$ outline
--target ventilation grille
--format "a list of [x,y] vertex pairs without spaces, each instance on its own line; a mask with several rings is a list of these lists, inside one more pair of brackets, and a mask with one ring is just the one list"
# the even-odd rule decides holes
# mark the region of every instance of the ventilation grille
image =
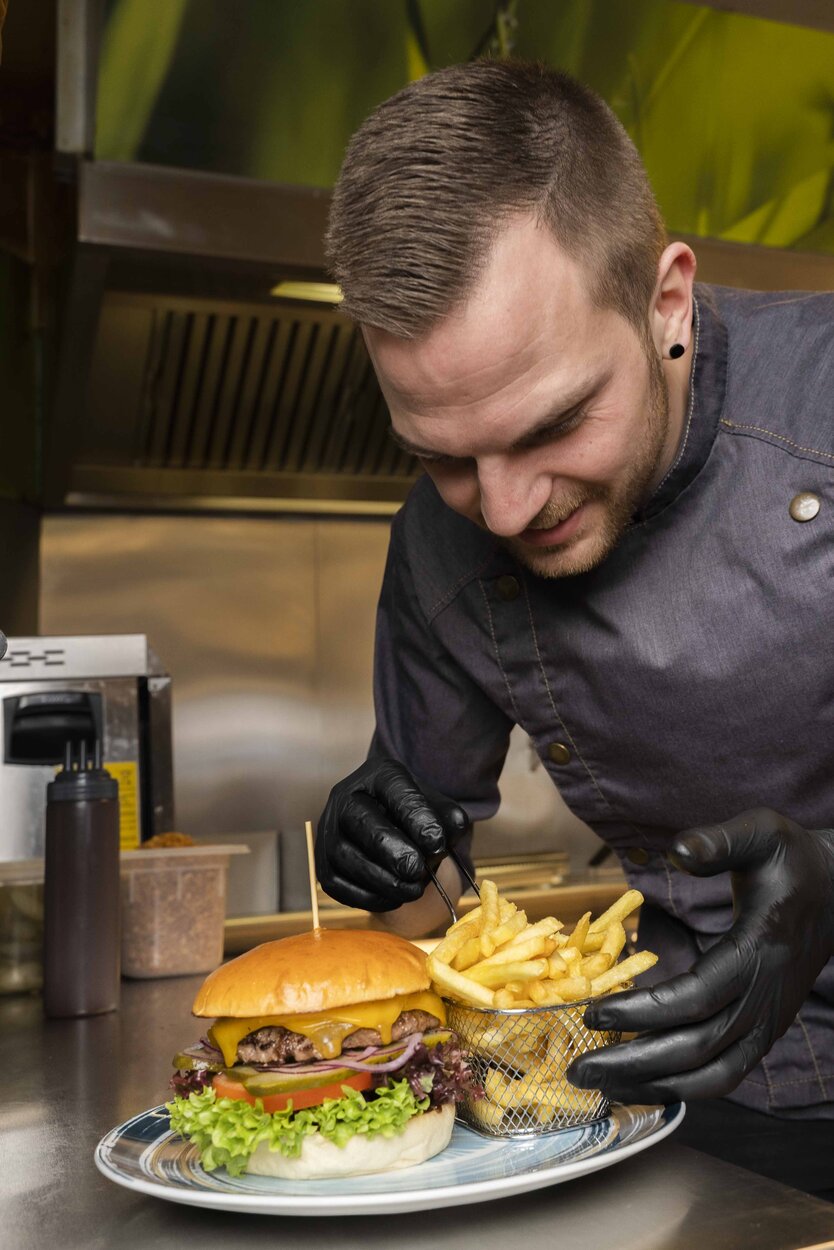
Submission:
[[331,310],[294,310],[276,315],[251,308],[235,311],[185,309],[155,304],[150,315],[133,460],[137,467],[248,472],[357,474],[411,478],[419,466],[390,439],[388,413],[359,331]]

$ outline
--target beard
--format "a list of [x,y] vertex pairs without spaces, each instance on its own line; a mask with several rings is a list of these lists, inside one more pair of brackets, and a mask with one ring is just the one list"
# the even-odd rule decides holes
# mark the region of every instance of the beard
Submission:
[[589,572],[603,562],[615,548],[628,528],[635,513],[648,496],[669,429],[669,402],[668,389],[660,360],[652,346],[645,347],[648,371],[649,400],[643,438],[635,449],[626,473],[618,482],[603,485],[574,483],[555,500],[550,500],[530,524],[532,528],[546,529],[557,525],[583,504],[595,503],[594,513],[602,515],[590,532],[583,531],[561,543],[550,546],[532,547],[517,538],[504,539],[504,543],[521,563],[537,576],[554,579]]

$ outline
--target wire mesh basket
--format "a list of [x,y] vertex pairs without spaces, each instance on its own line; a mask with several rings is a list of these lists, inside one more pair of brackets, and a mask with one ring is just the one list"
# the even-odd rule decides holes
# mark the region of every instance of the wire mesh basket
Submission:
[[469,1058],[472,1071],[485,1096],[479,1100],[468,1094],[458,1108],[459,1119],[483,1135],[510,1138],[532,1137],[591,1123],[606,1116],[610,1104],[600,1091],[577,1089],[566,1078],[566,1070],[575,1057],[621,1041],[620,1032],[591,1030],[582,1020],[589,1000],[564,1005],[503,1010],[467,1006],[446,999],[448,1026],[457,1034]]

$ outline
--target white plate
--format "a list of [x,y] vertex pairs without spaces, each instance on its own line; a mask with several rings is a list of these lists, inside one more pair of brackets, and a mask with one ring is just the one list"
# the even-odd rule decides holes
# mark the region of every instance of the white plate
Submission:
[[196,1148],[170,1133],[168,1114],[162,1106],[146,1111],[107,1133],[94,1152],[97,1167],[109,1179],[132,1190],[176,1202],[210,1208],[263,1214],[308,1216],[397,1213],[487,1201],[574,1179],[624,1160],[662,1140],[682,1122],[685,1108],[681,1102],[668,1107],[615,1105],[607,1119],[583,1128],[569,1129],[526,1142],[483,1137],[457,1123],[449,1147],[434,1158],[411,1169],[356,1178],[315,1181],[291,1181],[255,1176],[230,1177],[223,1169],[208,1174],[200,1167]]

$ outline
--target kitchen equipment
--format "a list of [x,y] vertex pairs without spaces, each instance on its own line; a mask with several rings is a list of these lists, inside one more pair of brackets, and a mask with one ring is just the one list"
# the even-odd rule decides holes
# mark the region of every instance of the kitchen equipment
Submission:
[[240,917],[275,914],[279,909],[279,894],[280,876],[278,846],[278,832],[274,830],[243,832],[207,832],[201,829],[197,835],[200,845],[237,846],[250,851],[246,856],[235,855],[229,862],[226,895],[226,917]]
[[[427,863],[428,872],[431,879],[450,913],[452,923],[457,923],[458,916],[453,903],[439,879],[435,871],[444,856],[442,856],[434,863]],[[477,896],[480,898],[480,890],[474,878],[463,861],[457,853],[454,847],[450,847],[446,854],[455,864]]]
[[219,965],[223,958],[227,873],[231,856],[248,853],[248,846],[222,844],[139,849],[121,854],[122,926],[122,972],[126,977],[151,978],[208,972]]
[[42,983],[43,909],[43,885],[44,867],[42,858],[12,862],[0,862],[0,994],[10,994],[39,989]]
[[9,638],[8,652],[0,661],[0,695],[3,740],[0,758],[0,808],[4,816],[0,831],[0,861],[26,859],[44,854],[44,793],[64,755],[65,742],[71,742],[76,752],[83,742],[90,754],[95,740],[101,741],[104,766],[119,783],[121,845],[127,848],[137,846],[142,839],[173,828],[173,786],[171,732],[171,681],[143,634]]
[[584,1012],[590,1000],[562,1005],[504,1010],[474,1007],[447,1000],[447,1024],[457,1035],[469,1059],[476,1081],[484,1090],[484,1098],[475,1099],[467,1093],[458,1108],[458,1118],[484,1136],[508,1138],[530,1138],[594,1123],[608,1115],[609,1102],[600,1091],[575,1088],[564,1075],[568,1064],[580,1055],[621,1041],[620,1032],[596,1032],[584,1024]]
[[93,762],[87,758],[86,742],[81,742],[76,761],[71,744],[67,744],[64,768],[47,787],[44,899],[44,1010],[48,1016],[64,1017],[97,1015],[117,1009],[119,1002],[120,917],[119,912],[119,810],[117,782],[101,767],[100,743],[96,742]]

